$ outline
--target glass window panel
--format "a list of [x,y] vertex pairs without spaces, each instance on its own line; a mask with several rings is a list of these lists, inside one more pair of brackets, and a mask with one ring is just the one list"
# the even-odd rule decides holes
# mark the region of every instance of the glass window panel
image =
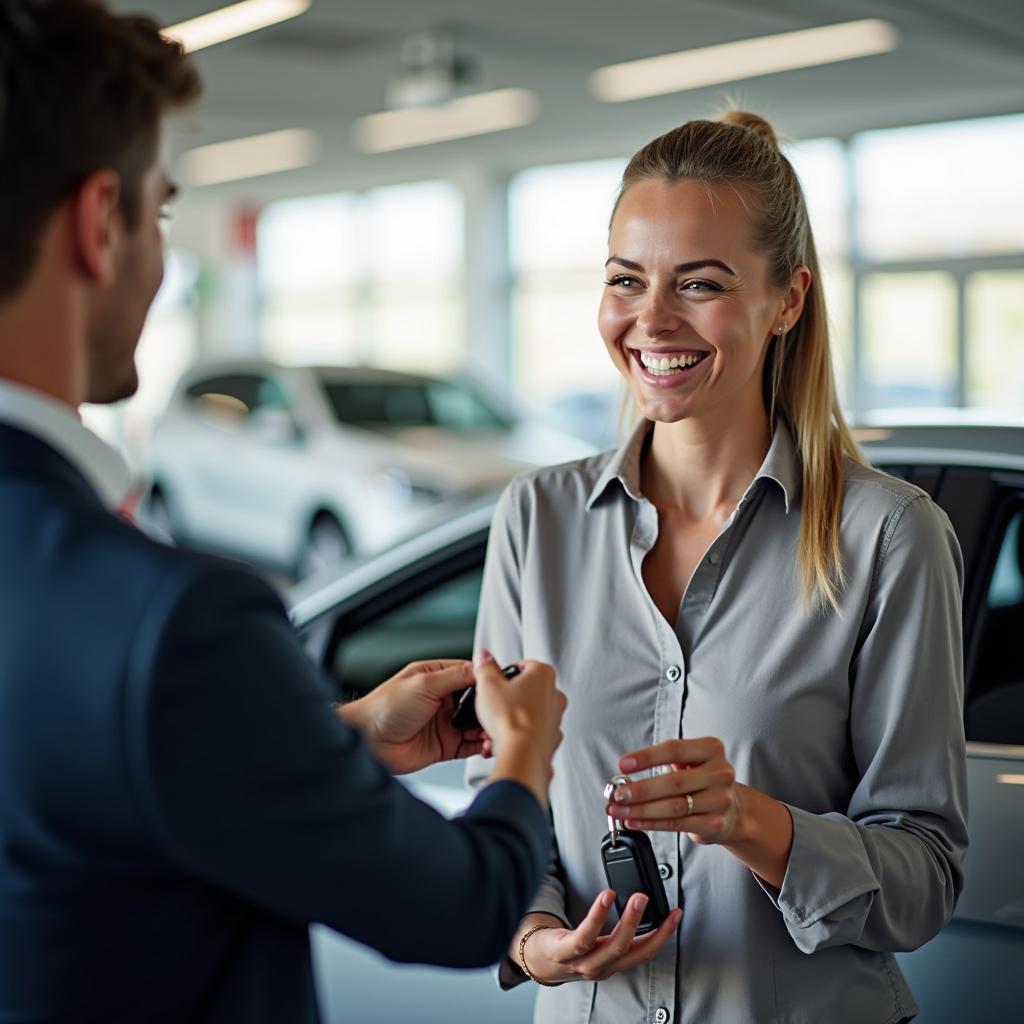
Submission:
[[363,347],[363,362],[384,368],[442,374],[452,371],[462,362],[463,342],[462,304],[450,288],[425,293],[399,287],[392,284],[372,289],[366,313],[367,342]]
[[278,201],[267,206],[260,215],[257,234],[257,246],[261,285],[265,292],[274,295],[313,293],[350,286],[361,277],[360,250],[359,198],[352,194],[343,193]]
[[820,256],[844,253],[847,247],[847,202],[846,165],[843,145],[838,140],[825,138],[801,141],[787,146],[785,151],[800,179],[804,193],[817,250]]
[[969,405],[1019,415],[1024,413],[1024,270],[977,272],[967,278],[965,291],[967,334],[967,396]]
[[955,402],[957,371],[957,287],[952,275],[940,272],[874,274],[864,277],[861,297],[866,408],[935,407],[951,405]]
[[364,216],[365,228],[364,239],[369,248],[370,261],[369,274],[376,280],[392,280],[405,277],[434,280],[448,280],[459,275],[463,257],[463,208],[455,186],[442,182],[423,182],[375,189],[366,194]]
[[608,223],[626,160],[611,160],[534,168],[519,174],[511,181],[509,199],[510,223],[510,250],[513,269],[526,272],[567,269],[593,269],[596,275],[607,256]]
[[258,236],[265,348],[270,357],[286,363],[364,363],[398,369],[448,371],[461,361],[463,344],[462,305],[457,285],[463,258],[463,212],[458,190],[445,182],[424,182],[376,189],[362,195],[344,193],[271,203],[261,217]]
[[852,347],[853,276],[847,263],[843,259],[822,257],[821,264],[822,282],[828,316],[834,373],[841,405],[845,409],[849,407],[853,392],[852,385],[853,364]]
[[263,321],[266,353],[270,358],[286,364],[348,363],[362,359],[365,334],[360,328],[362,318],[356,301],[357,292],[338,292],[310,297],[266,297],[264,304]]
[[603,287],[600,267],[593,274],[561,275],[556,279],[527,283],[517,290],[513,304],[517,385],[521,393],[533,401],[544,402],[557,396],[576,392],[615,390],[620,378],[607,353],[597,327],[597,313]]
[[854,155],[860,206],[860,247],[865,257],[882,260],[1024,250],[1024,190],[1020,186],[1024,161],[1024,114],[862,133],[854,142]]
[[980,643],[968,694],[966,725],[967,739],[982,742],[1024,744],[1024,678],[1021,671],[1020,639],[1024,626],[1024,517],[1018,509],[1007,524],[990,584],[982,621]]
[[341,641],[330,660],[332,674],[340,691],[349,697],[362,696],[410,662],[442,658],[472,658],[474,629],[481,585],[482,568],[475,567],[457,576],[435,585],[431,589],[399,606]]

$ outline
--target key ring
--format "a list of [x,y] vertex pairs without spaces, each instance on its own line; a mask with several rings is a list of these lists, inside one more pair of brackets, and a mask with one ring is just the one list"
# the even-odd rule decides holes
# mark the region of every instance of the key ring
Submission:
[[619,786],[629,784],[632,780],[628,775],[615,775],[606,785],[603,792],[605,797],[607,818],[611,843],[612,848],[617,845],[619,834],[619,828],[617,820],[610,813],[610,807],[615,789]]

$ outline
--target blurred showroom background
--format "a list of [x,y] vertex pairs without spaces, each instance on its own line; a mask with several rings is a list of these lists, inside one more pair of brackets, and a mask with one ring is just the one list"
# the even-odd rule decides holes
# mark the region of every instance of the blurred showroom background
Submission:
[[[764,114],[783,132],[807,193],[824,270],[843,402],[857,423],[940,419],[998,421],[1022,417],[1024,401],[1024,12],[1013,0],[894,0],[890,2],[633,0],[521,0],[514,4],[474,0],[251,0],[226,12],[227,23],[189,20],[218,9],[214,0],[115,0],[113,6],[179,25],[207,80],[207,97],[171,138],[173,170],[184,190],[169,226],[167,276],[140,347],[141,390],[119,408],[85,410],[89,425],[125,449],[144,493],[158,474],[153,438],[178,378],[191,366],[220,361],[224,389],[204,384],[183,397],[207,424],[255,450],[288,444],[277,411],[250,430],[255,405],[268,402],[227,386],[244,361],[379,368],[461,381],[480,399],[431,397],[376,389],[346,421],[357,428],[433,426],[431,445],[449,428],[476,436],[522,420],[600,448],[615,443],[619,384],[595,329],[608,217],[624,161],[641,143],[689,118],[714,115],[729,101]],[[416,480],[416,464],[378,452],[364,466],[365,485],[402,493],[412,506],[481,482]],[[508,469],[577,453],[548,432],[507,460]],[[162,445],[208,447],[175,426]],[[161,526],[174,529],[174,498],[165,482]],[[687,55],[652,66],[625,63],[681,50]],[[276,18],[285,20],[217,44],[216,38]],[[290,401],[275,383],[275,408]],[[346,535],[343,549],[365,546]]]

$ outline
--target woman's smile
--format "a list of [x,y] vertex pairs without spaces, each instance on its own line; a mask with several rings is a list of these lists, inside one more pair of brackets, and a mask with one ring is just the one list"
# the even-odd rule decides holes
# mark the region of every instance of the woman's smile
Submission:
[[672,388],[689,384],[706,375],[710,368],[712,353],[708,350],[685,348],[661,349],[628,347],[627,350],[634,364],[632,373],[648,386],[658,388]]

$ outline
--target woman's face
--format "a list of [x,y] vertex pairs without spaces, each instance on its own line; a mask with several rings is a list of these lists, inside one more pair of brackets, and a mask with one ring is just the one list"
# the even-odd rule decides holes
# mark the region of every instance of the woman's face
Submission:
[[734,189],[687,180],[674,183],[645,179],[629,187],[620,200],[611,226],[605,288],[599,312],[599,329],[612,360],[629,383],[644,417],[666,423],[720,411],[760,410],[762,368],[768,341],[787,313],[787,296],[769,285],[766,259],[752,248],[753,226]]

